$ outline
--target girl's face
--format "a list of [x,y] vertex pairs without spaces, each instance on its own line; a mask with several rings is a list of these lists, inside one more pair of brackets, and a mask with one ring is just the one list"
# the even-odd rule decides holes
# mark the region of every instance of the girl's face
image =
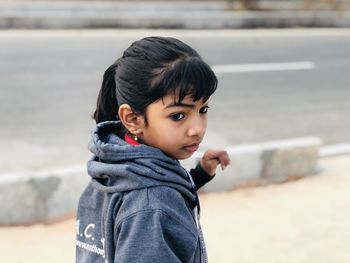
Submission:
[[188,96],[183,99],[180,104],[175,103],[177,98],[172,95],[168,95],[148,106],[146,112],[148,121],[148,125],[142,127],[142,133],[137,136],[146,144],[160,149],[168,155],[172,157],[180,160],[188,158],[197,150],[205,134],[207,123],[207,119],[208,101],[199,100],[194,103],[192,98]]

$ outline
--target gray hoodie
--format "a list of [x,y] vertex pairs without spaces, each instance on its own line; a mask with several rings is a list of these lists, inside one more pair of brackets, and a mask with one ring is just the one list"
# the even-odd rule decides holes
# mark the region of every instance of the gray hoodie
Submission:
[[[80,263],[117,262],[147,263],[166,262],[207,262],[207,258],[202,234],[198,220],[199,200],[191,176],[176,160],[169,157],[160,150],[143,144],[135,146],[129,144],[116,135],[123,129],[120,122],[109,121],[98,124],[92,132],[92,138],[89,144],[89,149],[94,155],[87,165],[88,173],[91,177],[91,181],[81,196],[78,207],[77,220],[76,262]],[[198,177],[200,167],[190,171]],[[210,181],[208,175],[206,180]]]

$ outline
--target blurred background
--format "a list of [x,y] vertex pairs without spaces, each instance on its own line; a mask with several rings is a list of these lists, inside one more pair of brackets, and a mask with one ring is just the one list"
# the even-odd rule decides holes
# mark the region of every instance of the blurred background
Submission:
[[[240,188],[235,191],[203,194],[203,223],[208,246],[210,262],[350,262],[350,229],[348,209],[350,202],[349,188],[350,184],[350,102],[350,0],[302,0],[154,1],[30,1],[0,0],[0,107],[1,117],[0,140],[0,202],[10,206],[18,191],[28,194],[15,186],[14,181],[7,185],[8,180],[46,171],[84,167],[90,156],[87,146],[94,123],[90,116],[94,110],[104,70],[119,57],[133,41],[153,34],[179,38],[196,49],[214,70],[219,77],[219,88],[211,99],[208,132],[202,147],[231,148],[248,144],[313,136],[320,138],[331,154],[320,159],[319,174],[283,185],[272,185],[256,188]],[[1,262],[74,262],[75,240],[74,211],[61,217],[49,218],[51,223],[31,222],[29,226],[0,226]],[[14,213],[22,214],[15,201],[12,206]],[[9,216],[3,210],[1,218]]]

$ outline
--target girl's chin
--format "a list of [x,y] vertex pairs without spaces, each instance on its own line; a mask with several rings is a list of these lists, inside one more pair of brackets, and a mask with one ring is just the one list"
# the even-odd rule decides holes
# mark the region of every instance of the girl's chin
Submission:
[[178,157],[175,158],[179,160],[184,160],[190,158],[194,153],[195,152],[191,152],[189,153],[183,154],[178,156]]
[[189,151],[185,149],[180,150],[182,151],[174,152],[169,152],[163,151],[165,154],[174,159],[180,160],[184,160],[190,158],[194,153],[194,151]]

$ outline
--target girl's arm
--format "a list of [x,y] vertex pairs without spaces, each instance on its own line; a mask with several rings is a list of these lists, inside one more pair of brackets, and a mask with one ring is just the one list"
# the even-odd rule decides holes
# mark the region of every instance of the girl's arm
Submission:
[[215,177],[215,173],[214,175],[210,175],[204,170],[200,164],[201,163],[198,163],[195,168],[191,169],[190,172],[189,172],[192,178],[194,183],[197,190],[210,181]]
[[214,178],[216,169],[219,163],[223,171],[226,167],[226,166],[230,164],[230,159],[226,150],[216,150],[210,149],[205,152],[200,161],[197,165],[196,168],[190,170],[190,173],[196,186],[197,190],[205,184],[207,183]]

